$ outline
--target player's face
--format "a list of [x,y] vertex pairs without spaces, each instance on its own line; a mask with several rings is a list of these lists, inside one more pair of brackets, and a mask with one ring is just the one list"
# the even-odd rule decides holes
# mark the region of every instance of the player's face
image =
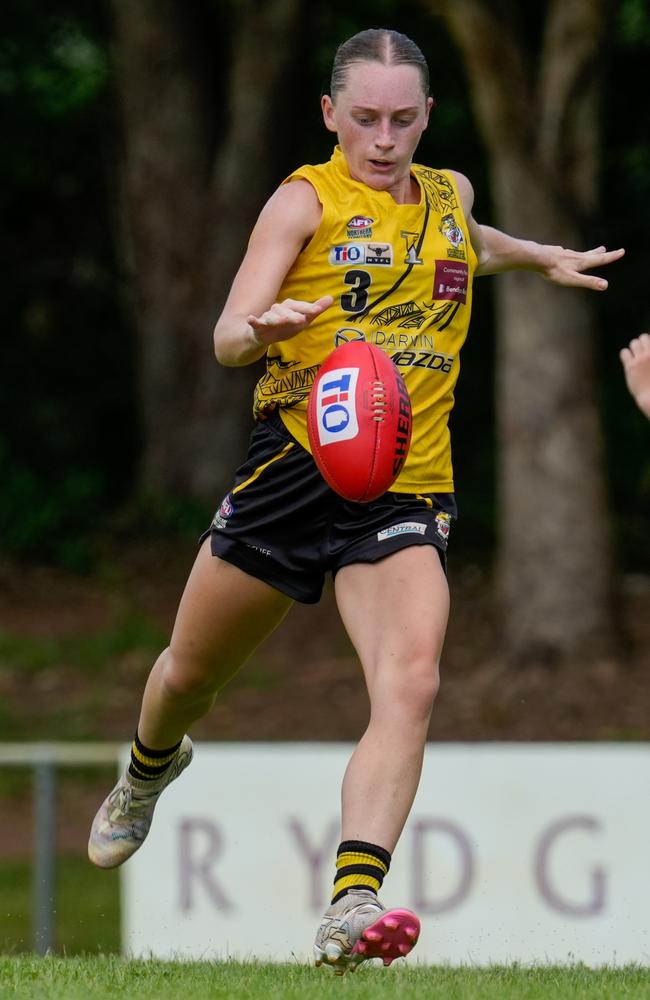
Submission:
[[352,177],[376,189],[389,191],[398,202],[408,200],[411,187],[410,170],[413,155],[423,131],[427,126],[432,100],[425,96],[419,71],[414,65],[386,66],[374,61],[365,61],[348,66],[344,88],[338,93],[335,105],[327,94],[321,101],[326,127],[337,134]]

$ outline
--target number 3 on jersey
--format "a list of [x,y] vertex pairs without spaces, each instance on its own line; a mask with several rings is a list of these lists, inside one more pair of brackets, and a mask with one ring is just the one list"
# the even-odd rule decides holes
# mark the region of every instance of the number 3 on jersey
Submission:
[[350,291],[344,293],[341,297],[341,308],[351,313],[356,313],[363,312],[367,306],[368,296],[368,290],[372,280],[370,275],[367,271],[356,269],[345,272],[344,281],[346,285],[350,286]]

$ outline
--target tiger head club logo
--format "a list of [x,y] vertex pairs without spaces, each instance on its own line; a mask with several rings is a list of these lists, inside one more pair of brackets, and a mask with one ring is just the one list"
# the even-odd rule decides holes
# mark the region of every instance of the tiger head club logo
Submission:
[[375,219],[361,215],[351,217],[347,224],[347,239],[367,239],[372,237],[372,227],[375,223]]
[[450,245],[448,252],[449,257],[456,259],[465,260],[466,258],[464,247],[464,236],[462,231],[456,222],[453,212],[442,217],[439,229],[441,233],[448,241]]
[[446,542],[450,534],[451,516],[446,512],[441,511],[436,516],[435,520],[436,530],[439,536]]

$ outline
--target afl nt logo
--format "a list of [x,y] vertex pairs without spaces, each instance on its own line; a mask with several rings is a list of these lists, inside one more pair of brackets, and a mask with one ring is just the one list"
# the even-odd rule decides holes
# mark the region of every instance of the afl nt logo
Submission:
[[365,335],[362,331],[355,328],[342,328],[337,330],[335,336],[335,348],[345,343],[360,341],[365,341]]

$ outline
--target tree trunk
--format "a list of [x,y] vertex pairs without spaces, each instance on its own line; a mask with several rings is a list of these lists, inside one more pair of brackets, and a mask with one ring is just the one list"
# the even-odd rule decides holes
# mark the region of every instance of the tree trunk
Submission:
[[[556,287],[522,271],[497,277],[497,386],[499,525],[498,579],[502,602],[506,652],[515,663],[550,662],[606,649],[611,638],[610,579],[611,563],[600,429],[596,406],[593,352],[593,293]],[[514,16],[498,15],[482,0],[433,0],[429,7],[442,15],[465,60],[476,118],[490,157],[490,172],[497,226],[513,235],[578,248],[584,247],[584,225],[595,205],[598,161],[596,56],[603,29],[603,0],[553,0],[546,5],[543,47],[539,59],[526,59]]]
[[[125,219],[137,298],[138,326],[141,347],[140,388],[144,442],[140,489],[154,496],[192,497],[215,502],[229,482],[250,434],[250,390],[258,369],[232,370],[216,365],[211,333],[244,250],[250,226],[277,180],[271,155],[275,101],[288,63],[300,0],[248,0],[240,5],[230,54],[209,17],[210,9],[176,0],[113,0],[117,78],[123,119]],[[217,80],[214,67],[225,64],[224,80]]]

